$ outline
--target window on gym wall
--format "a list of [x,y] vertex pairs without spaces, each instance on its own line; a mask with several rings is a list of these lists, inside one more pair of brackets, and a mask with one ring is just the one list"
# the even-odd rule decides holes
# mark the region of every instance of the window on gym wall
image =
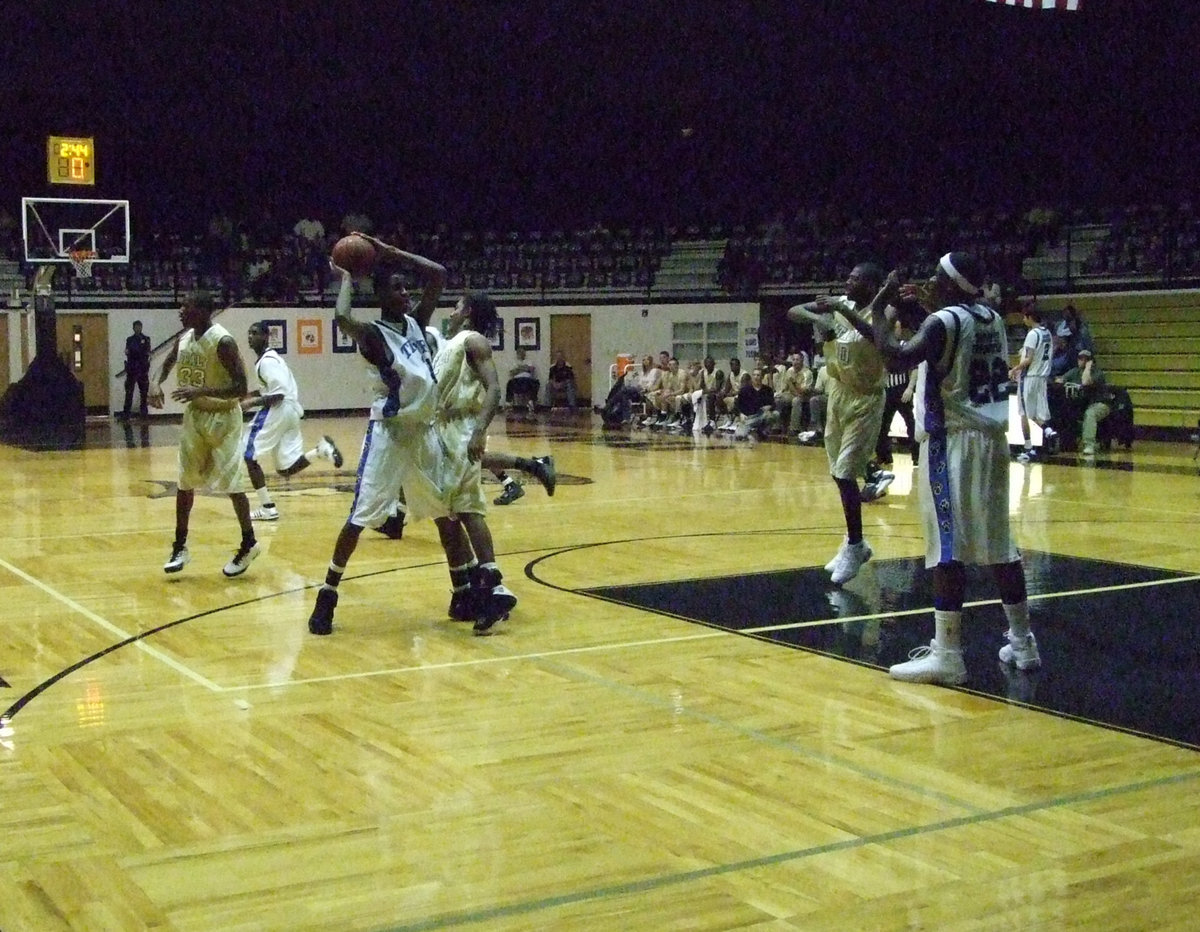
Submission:
[[672,353],[682,363],[693,360],[703,360],[707,355],[711,355],[720,363],[725,363],[729,358],[741,355],[738,337],[738,321],[718,321],[716,322],[677,322],[673,324],[672,339]]

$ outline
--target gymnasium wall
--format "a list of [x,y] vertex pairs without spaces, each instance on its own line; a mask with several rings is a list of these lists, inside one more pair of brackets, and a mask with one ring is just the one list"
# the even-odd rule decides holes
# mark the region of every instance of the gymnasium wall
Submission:
[[[728,303],[671,304],[530,306],[506,305],[499,308],[505,328],[504,350],[494,354],[502,385],[515,357],[512,322],[519,317],[540,320],[541,349],[526,352],[543,383],[552,361],[550,342],[551,319],[555,314],[590,315],[593,401],[599,404],[608,388],[608,368],[620,353],[653,354],[672,346],[672,325],[677,322],[710,322],[737,321],[742,338],[759,327],[759,307],[756,302]],[[234,306],[219,313],[215,319],[232,332],[240,346],[249,371],[255,359],[246,342],[246,332],[251,322],[262,319],[286,321],[288,346],[285,358],[299,384],[302,405],[312,412],[364,408],[370,404],[370,382],[358,353],[342,354],[332,352],[332,308],[247,308]],[[179,331],[178,308],[156,309],[96,309],[108,317],[109,356],[114,370],[111,382],[110,407],[118,410],[123,399],[124,381],[116,376],[123,363],[125,338],[131,334],[133,320],[140,320],[154,347],[172,338]],[[319,321],[321,352],[309,354],[298,352],[302,321]],[[453,309],[448,306],[435,313],[432,324],[437,328]],[[152,360],[152,374],[157,374],[166,348],[161,348]],[[375,311],[364,307],[354,312],[359,319],[368,319]],[[178,413],[180,408],[168,399],[167,413]],[[257,385],[251,370],[251,386]]]

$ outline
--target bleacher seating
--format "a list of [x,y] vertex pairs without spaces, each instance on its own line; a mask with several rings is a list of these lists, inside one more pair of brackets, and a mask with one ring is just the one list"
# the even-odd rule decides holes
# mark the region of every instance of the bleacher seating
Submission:
[[[1200,290],[1108,293],[1072,296],[1072,302],[1091,327],[1099,363],[1111,384],[1127,388],[1135,410],[1135,427],[1142,428],[1194,429],[1200,414],[1200,368],[1195,364],[1200,352]],[[1066,300],[1046,300],[1040,304],[1053,315]]]

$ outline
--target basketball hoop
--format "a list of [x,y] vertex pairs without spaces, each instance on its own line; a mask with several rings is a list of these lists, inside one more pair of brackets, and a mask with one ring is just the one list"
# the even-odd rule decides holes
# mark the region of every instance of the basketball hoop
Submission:
[[77,278],[86,279],[92,278],[92,265],[97,256],[96,251],[89,249],[68,250],[67,256],[75,272]]

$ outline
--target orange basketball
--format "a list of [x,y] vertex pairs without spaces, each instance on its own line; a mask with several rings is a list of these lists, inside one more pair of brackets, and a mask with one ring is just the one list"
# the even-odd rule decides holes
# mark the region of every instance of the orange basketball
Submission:
[[353,235],[348,235],[337,241],[332,250],[331,256],[334,264],[356,277],[367,275],[373,268],[376,258],[376,250],[372,243],[361,236]]

